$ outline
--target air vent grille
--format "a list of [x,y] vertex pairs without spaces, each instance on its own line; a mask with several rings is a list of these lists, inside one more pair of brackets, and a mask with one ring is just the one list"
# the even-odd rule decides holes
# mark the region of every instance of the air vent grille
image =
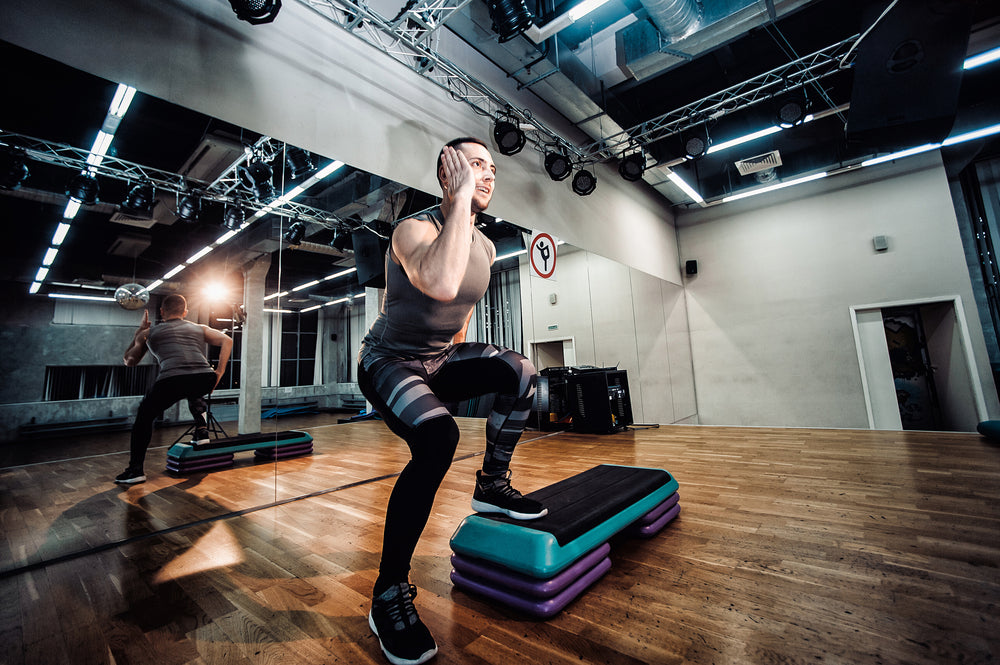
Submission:
[[779,151],[775,150],[767,153],[734,162],[740,174],[744,176],[774,168],[783,165]]

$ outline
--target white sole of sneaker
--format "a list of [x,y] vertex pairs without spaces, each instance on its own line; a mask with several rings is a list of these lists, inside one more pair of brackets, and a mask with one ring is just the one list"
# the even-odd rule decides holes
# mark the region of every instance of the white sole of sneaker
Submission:
[[488,513],[503,514],[518,520],[534,520],[545,516],[548,512],[547,507],[538,513],[522,513],[515,511],[505,509],[473,499],[471,503],[473,511],[480,513]]
[[121,480],[116,479],[114,482],[117,484],[127,485],[134,484],[142,483],[146,481],[146,476],[140,476],[138,477]]
[[437,645],[432,649],[425,652],[416,659],[409,659],[401,658],[390,653],[383,644],[376,628],[371,612],[369,612],[368,621],[370,628],[379,640],[380,646],[387,659],[394,665],[420,665],[426,662],[435,656],[438,650]]

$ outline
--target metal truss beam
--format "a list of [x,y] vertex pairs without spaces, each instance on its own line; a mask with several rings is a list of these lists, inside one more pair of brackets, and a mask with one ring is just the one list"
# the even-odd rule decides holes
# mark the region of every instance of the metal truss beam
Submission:
[[463,8],[470,0],[459,0],[449,3],[439,0],[422,0],[412,7],[404,9],[396,19],[389,20],[371,9],[364,0],[299,0],[328,20],[386,54],[449,93],[454,99],[470,106],[479,114],[496,119],[503,117],[519,123],[528,141],[538,149],[558,148],[579,159],[583,157],[580,149],[534,117],[529,110],[519,108],[487,85],[469,74],[434,50],[433,39],[435,33],[451,15]]
[[697,101],[636,125],[583,148],[584,153],[589,161],[602,161],[616,157],[628,150],[645,146],[695,127],[707,121],[716,119],[773,98],[777,95],[802,88],[837,72],[842,68],[841,62],[850,52],[858,36],[849,38]]
[[[238,178],[238,169],[249,156],[245,154],[212,183],[143,165],[106,154],[97,166],[89,162],[90,152],[84,149],[0,130],[0,146],[23,150],[29,159],[66,168],[75,173],[87,171],[98,177],[107,178],[133,183],[148,182],[159,192],[170,192],[178,196],[194,195],[203,200],[228,205],[239,205],[250,214],[262,212],[318,224],[334,229],[352,230],[352,224],[328,212],[291,200],[285,201],[280,198],[272,202],[256,200]],[[257,154],[276,155],[280,153],[280,143],[264,136],[250,149]]]

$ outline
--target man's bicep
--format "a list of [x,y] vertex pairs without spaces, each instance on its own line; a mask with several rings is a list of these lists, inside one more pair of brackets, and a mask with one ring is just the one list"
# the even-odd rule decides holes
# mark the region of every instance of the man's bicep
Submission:
[[422,260],[436,236],[435,227],[429,222],[410,218],[398,224],[393,232],[391,243],[393,254],[412,280],[417,274]]

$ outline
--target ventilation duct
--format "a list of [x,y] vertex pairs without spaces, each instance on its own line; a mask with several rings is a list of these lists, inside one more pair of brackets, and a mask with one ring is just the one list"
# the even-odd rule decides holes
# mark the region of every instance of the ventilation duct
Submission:
[[650,18],[663,36],[672,42],[687,37],[698,29],[701,23],[701,14],[697,0],[640,0],[642,5],[647,11]]

